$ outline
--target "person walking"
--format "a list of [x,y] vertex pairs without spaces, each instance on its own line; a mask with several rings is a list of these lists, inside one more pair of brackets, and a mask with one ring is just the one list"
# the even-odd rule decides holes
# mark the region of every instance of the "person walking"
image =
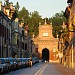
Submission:
[[30,57],[30,62],[29,60],[30,67],[31,69],[32,65],[32,57]]

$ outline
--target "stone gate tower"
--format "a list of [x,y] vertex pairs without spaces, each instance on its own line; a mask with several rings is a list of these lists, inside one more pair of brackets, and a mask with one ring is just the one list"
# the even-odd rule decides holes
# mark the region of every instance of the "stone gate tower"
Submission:
[[46,20],[44,25],[39,25],[39,33],[38,37],[34,38],[33,39],[34,44],[33,49],[33,53],[34,53],[38,52],[40,55],[39,54],[40,58],[44,58],[42,59],[46,58],[44,59],[54,60],[55,58],[54,52],[55,53],[57,50],[58,52],[58,39],[53,37],[52,32],[52,22],[50,25],[46,23]]

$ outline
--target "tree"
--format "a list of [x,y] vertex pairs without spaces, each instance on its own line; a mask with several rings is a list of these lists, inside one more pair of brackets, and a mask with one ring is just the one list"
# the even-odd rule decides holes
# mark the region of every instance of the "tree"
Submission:
[[[22,19],[24,23],[24,25],[27,25],[29,26],[29,34],[32,36],[34,32],[35,36],[37,36],[39,31],[38,32],[39,28],[38,30],[39,24],[39,23],[43,24],[44,22],[44,18],[43,20],[39,14],[40,13],[36,11],[32,12],[29,13],[27,9],[24,7],[23,6],[22,10],[19,11],[18,17],[21,21]],[[47,17],[47,19],[48,19],[48,18]],[[24,26],[24,27],[25,27],[25,26]]]
[[[18,18],[21,20],[23,20],[24,24],[29,26],[29,33],[32,37],[33,33],[34,33],[36,37],[38,35],[38,31],[39,23],[44,24],[45,18],[43,20],[39,14],[40,13],[36,11],[32,12],[28,12],[28,10],[24,7],[23,6],[22,10],[19,11]],[[66,20],[64,16],[63,17],[64,13],[62,10],[60,13],[56,13],[53,17],[49,18],[46,17],[46,20],[49,25],[52,21],[53,29],[53,36],[56,37],[58,33],[60,36],[60,31],[62,28],[63,21],[66,22]],[[18,3],[17,4],[18,6]],[[24,25],[24,27],[25,27],[25,26]]]
[[30,25],[29,29],[30,27],[30,33],[32,36],[33,32],[37,37],[38,33],[38,30],[39,24],[42,20],[41,15],[40,17],[39,12],[36,11],[32,12],[30,19],[29,27]]
[[64,22],[66,22],[66,18],[62,15],[64,15],[64,12],[62,10],[60,13],[56,13],[51,19],[52,19],[53,27],[53,34],[55,38],[57,35],[57,34],[60,35],[60,31],[62,28],[63,21]]
[[21,21],[22,19],[26,26],[27,25],[28,25],[30,18],[29,19],[29,14],[28,10],[24,7],[23,6],[22,10],[19,11],[18,17]]

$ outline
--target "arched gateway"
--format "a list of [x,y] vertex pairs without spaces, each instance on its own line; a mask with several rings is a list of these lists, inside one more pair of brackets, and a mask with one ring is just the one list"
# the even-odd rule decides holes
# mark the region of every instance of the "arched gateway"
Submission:
[[[52,32],[52,22],[50,25],[46,23],[46,20],[44,25],[39,25],[39,33],[38,37],[34,38],[34,36],[32,40],[33,40],[34,44],[32,48],[33,48],[33,52],[34,54],[39,56],[40,59],[43,59],[46,60],[44,59],[49,60],[54,60],[55,56],[54,58],[55,54],[54,56],[55,53],[54,52],[58,51],[58,39],[53,37]],[[37,50],[37,51],[36,52],[36,50]],[[39,53],[39,54],[38,55],[38,53]]]
[[49,50],[46,48],[45,47],[42,51],[42,60],[44,61],[46,61],[44,60],[49,61]]

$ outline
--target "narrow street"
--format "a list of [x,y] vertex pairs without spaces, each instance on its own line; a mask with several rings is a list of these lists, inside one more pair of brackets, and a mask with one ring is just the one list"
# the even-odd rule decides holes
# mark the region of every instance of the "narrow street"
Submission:
[[0,0],[0,75],[75,75],[75,0],[36,0]]
[[45,67],[43,68],[42,69],[37,75],[63,75],[65,74],[54,65],[56,64],[50,63],[49,64],[45,64]]
[[61,70],[57,67],[56,67],[55,63],[41,63],[40,61],[40,63],[33,65],[32,68],[28,67],[29,68],[18,69],[20,70],[13,71],[7,74],[3,74],[6,75],[68,75],[65,73],[61,71],[63,70]]

